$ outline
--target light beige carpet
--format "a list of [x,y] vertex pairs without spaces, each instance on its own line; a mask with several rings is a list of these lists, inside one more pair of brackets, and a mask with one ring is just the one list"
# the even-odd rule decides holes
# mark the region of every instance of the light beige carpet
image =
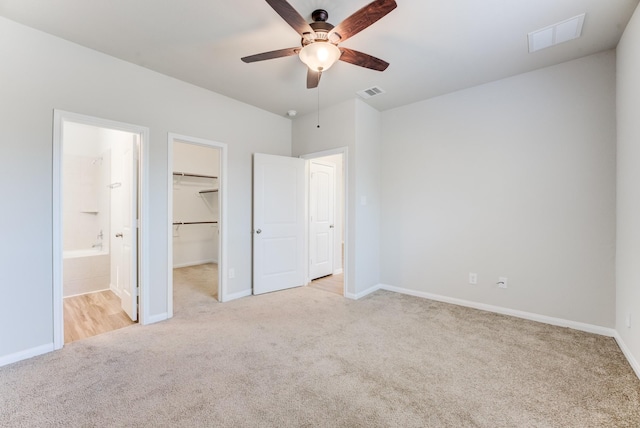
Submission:
[[301,288],[219,304],[208,293],[177,286],[175,318],[150,326],[134,326],[66,345],[63,350],[0,368],[0,427],[98,426],[105,427],[211,426],[226,427],[640,427],[640,384],[613,339],[379,290],[357,302],[321,290]]

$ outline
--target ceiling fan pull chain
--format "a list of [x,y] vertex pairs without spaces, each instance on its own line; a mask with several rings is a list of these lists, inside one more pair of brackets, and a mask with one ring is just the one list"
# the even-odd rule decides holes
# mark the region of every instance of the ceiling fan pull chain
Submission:
[[[317,88],[317,128],[320,128],[320,92],[319,81],[318,83]],[[318,73],[318,81],[321,79],[320,78],[320,73]]]

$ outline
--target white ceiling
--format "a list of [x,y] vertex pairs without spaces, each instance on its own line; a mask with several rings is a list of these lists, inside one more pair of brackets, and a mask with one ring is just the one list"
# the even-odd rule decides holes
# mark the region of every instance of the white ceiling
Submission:
[[[381,111],[613,48],[617,43],[639,0],[397,0],[398,7],[383,19],[341,44],[388,61],[391,65],[382,73],[339,62],[323,74],[320,89],[320,106],[329,106],[354,97],[357,91],[373,86],[380,86],[386,93],[367,100],[370,105]],[[316,111],[318,100],[317,89],[306,89],[306,68],[296,56],[246,64],[239,59],[244,56],[284,48],[299,46],[300,36],[263,0],[236,0],[232,1],[190,0],[0,0],[0,15],[71,41],[281,115],[294,108],[300,115]],[[586,12],[582,37],[532,54],[528,53],[527,33]],[[323,8],[329,12],[328,21],[335,25],[371,0],[289,0],[292,6],[310,23],[312,10]]]

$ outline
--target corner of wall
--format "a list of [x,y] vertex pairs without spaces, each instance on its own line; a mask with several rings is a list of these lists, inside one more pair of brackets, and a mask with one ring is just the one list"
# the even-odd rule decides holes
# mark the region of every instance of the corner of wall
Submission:
[[640,379],[640,363],[635,357],[632,352],[626,344],[622,337],[620,335],[617,328],[613,336],[624,355],[638,378]]
[[616,340],[638,376],[640,378],[640,335],[637,330],[640,326],[640,275],[637,268],[637,261],[640,254],[640,244],[637,239],[637,232],[640,227],[640,197],[636,186],[640,178],[640,124],[637,120],[637,112],[640,107],[640,78],[637,71],[640,66],[640,6],[638,6],[624,31],[616,51],[616,112],[617,126],[616,229]]

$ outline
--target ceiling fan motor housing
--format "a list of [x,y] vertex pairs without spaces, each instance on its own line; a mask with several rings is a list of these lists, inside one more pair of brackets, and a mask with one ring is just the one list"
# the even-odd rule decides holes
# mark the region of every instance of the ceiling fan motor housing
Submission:
[[313,30],[315,34],[304,33],[302,39],[302,46],[305,46],[311,43],[318,41],[328,41],[328,35],[330,31],[335,27],[335,26],[325,21],[329,17],[325,10],[320,9],[315,11],[314,11],[312,15],[314,22],[309,24]]
[[322,9],[318,9],[313,11],[311,16],[312,16],[313,21],[315,22],[319,21],[324,22],[328,19],[328,13],[326,10]]

